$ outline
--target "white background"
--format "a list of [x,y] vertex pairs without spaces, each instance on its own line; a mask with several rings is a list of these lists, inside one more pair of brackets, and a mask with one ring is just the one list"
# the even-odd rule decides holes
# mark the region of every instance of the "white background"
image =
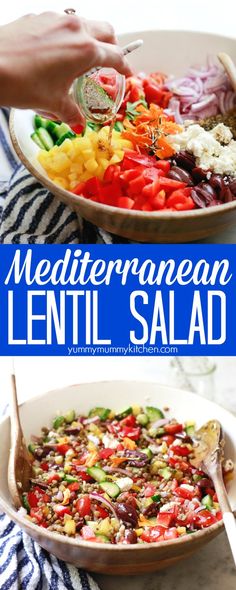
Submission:
[[83,0],[76,1],[67,0],[10,0],[1,3],[0,24],[5,23],[26,13],[38,13],[45,10],[63,11],[66,7],[74,7],[78,13],[88,18],[108,20],[113,24],[118,32],[155,28],[165,28],[192,29],[225,34],[234,37],[236,28],[235,19],[235,0],[226,0],[222,2],[218,0],[168,0],[168,2],[161,0]]

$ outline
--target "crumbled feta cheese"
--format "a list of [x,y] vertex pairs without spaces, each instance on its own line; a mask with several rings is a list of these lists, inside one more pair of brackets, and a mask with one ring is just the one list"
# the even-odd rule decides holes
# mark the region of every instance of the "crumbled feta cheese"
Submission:
[[92,434],[88,434],[87,437],[87,438],[97,446],[99,445],[99,438],[96,436]]
[[102,439],[103,445],[104,443],[105,448],[109,448],[114,449],[119,445],[119,441],[115,439],[112,435],[105,434]]
[[188,491],[193,492],[194,490],[194,486],[187,484],[180,484],[180,487]]
[[220,123],[214,127],[210,132],[211,135],[219,142],[225,144],[229,144],[233,137],[233,135],[230,129],[222,123]]
[[236,176],[236,141],[232,138],[232,134],[229,128],[223,124],[219,124],[209,132],[197,124],[193,124],[188,127],[181,133],[168,136],[168,141],[177,152],[185,150],[191,153],[195,156],[197,165],[205,170],[210,170],[215,173]]
[[129,491],[131,488],[133,484],[133,480],[129,477],[125,477],[117,479],[115,481],[116,485],[117,484],[121,491]]
[[174,501],[172,501],[167,503],[166,503],[160,507],[160,512],[167,512],[172,511],[170,510],[178,504]]

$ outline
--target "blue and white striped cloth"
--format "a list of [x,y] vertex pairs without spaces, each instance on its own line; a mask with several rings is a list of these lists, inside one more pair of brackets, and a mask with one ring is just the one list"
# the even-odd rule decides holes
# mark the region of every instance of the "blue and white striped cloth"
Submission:
[[124,243],[128,241],[111,235],[99,228],[77,216],[68,206],[60,202],[48,191],[39,184],[20,162],[14,150],[9,135],[8,126],[9,110],[2,107],[0,111],[0,244],[42,244],[65,243],[69,244],[84,243],[98,243],[103,244]]
[[84,571],[63,562],[45,551],[5,515],[0,512],[0,590],[99,590],[98,586],[90,576]]

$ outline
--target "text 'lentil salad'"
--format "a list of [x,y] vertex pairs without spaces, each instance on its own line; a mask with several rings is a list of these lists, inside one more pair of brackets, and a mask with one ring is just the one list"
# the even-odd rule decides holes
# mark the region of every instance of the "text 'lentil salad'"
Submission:
[[[157,542],[174,539],[210,526],[222,518],[213,484],[204,472],[192,466],[194,422],[180,424],[174,419],[166,418],[160,409],[150,406],[144,408],[133,406],[118,414],[107,408],[96,407],[89,412],[88,416],[78,415],[73,411],[55,417],[51,429],[43,428],[41,437],[33,437],[28,449],[32,455],[33,475],[29,491],[23,494],[23,505],[27,512],[27,517],[39,526],[55,532],[89,541],[117,544],[131,544]],[[233,464],[227,464],[225,470],[226,479],[232,477]]]

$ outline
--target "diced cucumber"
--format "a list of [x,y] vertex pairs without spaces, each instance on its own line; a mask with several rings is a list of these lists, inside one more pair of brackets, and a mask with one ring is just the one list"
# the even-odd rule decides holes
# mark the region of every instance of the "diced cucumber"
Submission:
[[35,449],[36,451],[37,445],[35,444],[31,443],[28,445],[28,449],[30,453],[34,455]]
[[24,508],[26,509],[27,513],[31,512],[30,511],[30,506],[28,501],[27,496],[28,495],[24,494],[22,496],[22,503]]
[[54,137],[56,138],[56,131],[58,127],[60,124],[50,120],[48,120],[46,126],[47,131]]
[[122,132],[124,129],[123,123],[120,121],[116,121],[114,125],[114,129],[119,132]]
[[141,452],[147,454],[145,455],[149,458],[147,459],[151,459],[153,455],[153,454],[150,448],[144,448],[146,449],[141,449]]
[[211,495],[209,494],[207,494],[207,495],[203,497],[201,501],[202,505],[204,505],[207,509],[211,510],[211,509],[213,505],[213,500]]
[[68,131],[68,132],[64,134],[56,141],[56,145],[59,146],[67,139],[72,139],[76,137],[76,134],[72,131]]
[[120,493],[120,489],[116,483],[103,481],[103,482],[100,483],[100,487],[112,498],[113,498],[117,497]]
[[149,421],[153,422],[164,418],[164,415],[162,411],[158,408],[150,406],[147,406],[145,409],[145,413],[146,413],[149,420]]
[[60,427],[64,424],[65,420],[64,416],[57,416],[53,421],[53,428],[57,430]]
[[154,495],[150,498],[154,501],[153,502],[159,503],[161,501],[161,497],[158,493],[157,495]]
[[78,482],[78,478],[68,474],[65,474],[63,478],[63,480],[69,483],[71,483]]
[[115,418],[118,420],[121,420],[127,417],[127,416],[132,414],[133,413],[132,411],[132,407],[129,407],[124,410],[117,414],[116,414]]
[[34,118],[34,125],[36,129],[42,127],[46,129],[47,127],[48,121],[47,119],[43,117],[38,114],[36,114]]
[[90,121],[89,120],[86,124],[86,126],[84,130],[85,133],[87,127],[93,130],[94,131],[99,131],[101,127],[102,126],[97,123]]
[[44,145],[38,136],[37,132],[35,131],[31,134],[31,138],[38,147],[40,147],[40,149],[45,149]]
[[165,431],[163,427],[157,428],[155,428],[151,426],[148,430],[148,433],[150,436],[155,438],[160,437],[164,435]]
[[188,436],[193,437],[195,433],[195,424],[192,424],[187,426],[186,425],[185,430]]
[[173,473],[173,469],[172,471],[169,467],[166,467],[159,469],[158,473],[166,480],[172,479],[171,478]]
[[111,410],[107,408],[101,407],[96,407],[92,409],[91,409],[89,413],[89,417],[91,417],[98,416],[102,421],[107,419],[109,415]]
[[45,149],[48,151],[54,146],[54,142],[52,138],[46,129],[42,127],[39,127],[36,132]]
[[76,415],[75,416],[75,411],[73,410],[68,411],[65,415],[65,420],[68,424],[72,423],[75,419]]
[[58,139],[67,133],[72,131],[69,125],[65,123],[61,123],[61,124],[57,126],[54,130],[55,135],[57,138]]
[[104,543],[110,543],[110,539],[107,536],[99,534],[96,534],[96,537]]
[[148,416],[146,414],[142,413],[140,414],[138,414],[136,418],[137,421],[140,425],[145,426],[148,424]]
[[99,467],[94,467],[96,466],[88,468],[87,467],[87,472],[95,481],[99,482],[99,483],[104,481],[105,480],[106,480],[107,475],[105,471]]

